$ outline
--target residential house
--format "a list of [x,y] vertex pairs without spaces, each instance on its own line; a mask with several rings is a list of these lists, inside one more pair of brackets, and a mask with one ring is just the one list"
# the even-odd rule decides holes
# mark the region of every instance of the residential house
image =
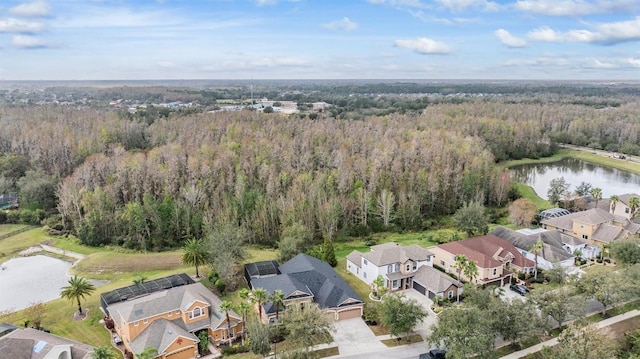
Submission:
[[221,300],[201,283],[194,283],[185,273],[118,289],[101,295],[102,309],[114,322],[115,329],[127,350],[134,353],[139,353],[149,346],[157,349],[159,355],[155,358],[170,359],[188,359],[198,357],[199,334],[206,333],[209,339],[209,350],[216,352],[215,346],[238,337],[243,331],[242,317],[232,311],[228,311],[229,323],[226,313],[220,310]]
[[417,291],[427,296],[431,299],[438,297],[452,299],[457,297],[458,291],[462,294],[462,287],[459,288],[456,280],[441,271],[430,266],[421,266],[415,273],[413,280],[413,288]]
[[371,285],[377,278],[380,274],[384,279],[386,288],[391,292],[401,290],[408,289],[413,287],[413,278],[420,267],[425,266],[432,266],[433,262],[433,254],[426,249],[417,245],[405,246],[401,246],[393,242],[381,244],[370,247],[370,252],[366,252],[354,251],[347,256],[346,261],[347,270],[366,283]]
[[629,204],[630,197],[635,197],[640,199],[640,195],[633,193],[627,193],[629,194],[618,195],[618,201],[614,204],[610,200],[609,203],[610,213],[616,216],[620,216],[630,220],[633,218],[631,208]]
[[[277,268],[269,271],[279,274],[259,275],[251,277],[249,284],[252,289],[262,288],[271,295],[277,290],[281,290],[284,294],[284,308],[278,308],[279,312],[286,311],[286,307],[294,303],[313,303],[326,313],[331,319],[338,320],[361,317],[363,313],[364,302],[355,292],[335,271],[329,264],[303,253],[282,264]],[[276,307],[272,302],[268,302],[263,305],[262,312],[262,322],[274,322],[276,317]],[[245,272],[252,272],[245,268]]]
[[[631,235],[640,233],[640,225],[631,221],[626,217],[610,213],[599,208],[593,208],[585,211],[577,212],[555,218],[548,218],[541,221],[542,227],[548,230],[556,230],[568,235],[585,240],[589,245],[600,246],[618,240],[626,238]],[[616,213],[618,210],[618,206],[616,206]]]
[[[484,285],[497,285],[502,286],[510,283],[514,272],[533,273],[535,266],[534,262],[524,257],[519,249],[510,242],[491,234],[483,236],[475,237],[460,241],[451,242],[428,248],[435,255],[434,264],[449,272],[456,272],[455,265],[455,256],[464,255],[467,259],[475,262],[478,270],[477,276],[472,279],[474,283]],[[465,275],[461,273],[461,278],[468,281]]]
[[0,338],[0,357],[10,359],[87,359],[91,358],[91,354],[94,350],[91,346],[64,338],[42,331],[30,328],[16,328]]
[[589,258],[595,257],[599,252],[599,248],[588,244],[585,240],[579,239],[562,233],[558,231],[553,231],[543,230],[524,233],[520,231],[515,231],[498,225],[491,233],[489,233],[512,243],[515,247],[519,249],[523,256],[535,262],[536,256],[533,249],[538,241],[542,241],[542,247],[537,254],[537,258],[538,268],[546,269],[550,269],[556,266],[561,266],[570,270],[575,268],[575,260],[576,254],[579,250],[580,257]]

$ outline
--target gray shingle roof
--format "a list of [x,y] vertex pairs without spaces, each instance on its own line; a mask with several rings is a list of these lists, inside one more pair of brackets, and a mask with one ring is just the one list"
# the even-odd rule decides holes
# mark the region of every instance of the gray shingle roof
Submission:
[[[372,246],[370,252],[365,253],[361,253],[361,256],[365,258],[370,262],[378,267],[395,263],[403,263],[409,260],[416,261],[425,261],[428,257],[433,255],[430,251],[418,245],[402,246],[393,242],[389,242],[383,244]],[[357,261],[358,265],[361,262]]]
[[[71,354],[73,359],[80,358],[85,358],[89,353],[93,351],[93,347],[48,333],[30,328],[20,328],[0,338],[0,358],[33,359],[44,359],[54,346],[61,345],[71,345]],[[34,352],[34,346],[42,342],[39,352]]]
[[616,218],[608,212],[599,208],[594,208],[584,211],[571,213],[571,214],[556,218],[550,218],[542,220],[541,223],[550,225],[559,228],[570,230],[573,228],[573,222],[576,221],[587,224],[596,225],[612,221]]
[[[526,235],[501,226],[498,226],[490,233],[494,235],[510,242],[516,247],[527,252],[532,252],[532,248],[540,238],[544,244],[539,254],[543,258],[551,263],[555,263],[570,259],[575,257],[564,248],[563,236],[573,238],[565,235],[558,231],[547,231],[536,234]],[[587,243],[580,240],[580,244]]]
[[[357,294],[335,271],[328,263],[303,253],[301,253],[280,266],[281,275],[251,280],[251,288],[262,288],[272,293],[278,289],[292,293],[292,290],[311,291],[315,301],[321,309],[338,307],[344,302],[349,299],[354,299],[362,303],[362,299]],[[272,308],[270,302],[265,307],[266,310]],[[282,284],[284,288],[280,287]]]
[[134,339],[130,343],[132,351],[137,354],[143,351],[148,347],[152,347],[157,349],[158,353],[162,353],[180,336],[181,336],[194,341],[199,342],[198,338],[173,321],[163,319],[159,319],[154,321],[139,335]]
[[413,280],[428,289],[435,293],[439,293],[444,291],[452,285],[457,286],[457,281],[452,278],[448,275],[432,267],[428,266],[420,266],[416,272]]
[[624,228],[612,225],[606,224],[601,224],[597,229],[592,235],[592,239],[602,242],[608,243],[613,241],[619,239],[626,237],[626,232]]

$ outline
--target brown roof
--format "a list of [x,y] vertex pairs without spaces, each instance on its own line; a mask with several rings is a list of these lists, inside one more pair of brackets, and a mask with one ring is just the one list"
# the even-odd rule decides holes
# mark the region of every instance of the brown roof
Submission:
[[475,261],[480,268],[492,268],[501,266],[502,262],[494,258],[494,256],[501,258],[513,257],[512,264],[519,267],[533,267],[534,263],[530,260],[524,257],[516,247],[508,241],[491,234],[489,235],[475,237],[460,241],[451,242],[436,246],[455,255],[464,255],[469,259]]
[[573,222],[575,221],[586,224],[595,225],[612,221],[616,218],[608,212],[599,208],[594,208],[589,210],[571,213],[571,214],[555,218],[550,218],[542,220],[541,223],[550,225],[559,228],[570,230],[573,228]]
[[640,199],[640,195],[633,193],[626,193],[628,194],[623,194],[618,196],[619,201],[623,203],[628,206],[630,198],[632,197],[636,197]]

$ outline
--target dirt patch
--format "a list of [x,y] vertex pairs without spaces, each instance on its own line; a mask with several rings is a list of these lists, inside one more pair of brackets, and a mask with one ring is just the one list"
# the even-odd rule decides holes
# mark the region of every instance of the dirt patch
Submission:
[[82,321],[86,319],[87,319],[88,315],[89,309],[85,309],[82,313],[76,311],[75,313],[74,311],[73,320],[76,321]]
[[607,327],[610,331],[612,333],[617,337],[621,337],[625,333],[636,330],[636,329],[640,328],[640,315],[635,317],[631,318],[625,320],[611,325]]

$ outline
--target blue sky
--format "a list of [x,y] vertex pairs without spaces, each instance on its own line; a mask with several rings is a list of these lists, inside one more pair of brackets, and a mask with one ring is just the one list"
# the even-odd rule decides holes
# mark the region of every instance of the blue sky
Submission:
[[345,0],[34,0],[1,0],[0,5],[0,80],[106,80],[135,79],[527,79],[548,80],[640,80],[640,0]]

